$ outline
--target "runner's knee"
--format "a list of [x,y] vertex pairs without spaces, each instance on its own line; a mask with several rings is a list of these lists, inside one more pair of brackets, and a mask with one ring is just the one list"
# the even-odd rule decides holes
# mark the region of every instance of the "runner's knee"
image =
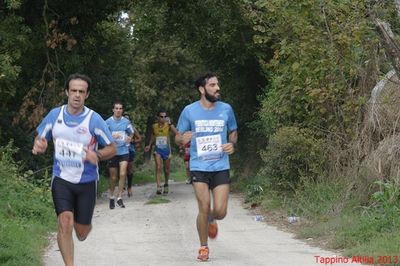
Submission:
[[225,218],[225,217],[227,213],[226,209],[216,209],[213,211],[213,215],[214,219],[220,220],[224,218]]
[[92,226],[90,225],[85,225],[75,224],[75,232],[78,240],[80,241],[84,241],[86,239],[92,228]]
[[111,181],[115,182],[117,178],[116,175],[111,175],[110,178]]
[[63,232],[64,233],[70,233],[72,232],[73,224],[73,216],[72,212],[64,212],[59,215],[58,220],[59,226],[59,230]]
[[199,212],[203,214],[207,214],[207,216],[210,211],[210,202],[206,201],[200,201],[198,205],[199,205]]

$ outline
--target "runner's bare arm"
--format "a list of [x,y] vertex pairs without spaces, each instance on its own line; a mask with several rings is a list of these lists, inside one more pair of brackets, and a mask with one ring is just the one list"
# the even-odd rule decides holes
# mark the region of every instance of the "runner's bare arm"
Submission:
[[222,147],[223,151],[229,155],[234,153],[236,144],[237,143],[238,135],[237,130],[235,130],[230,132],[228,137],[228,141],[226,144],[222,144]]
[[229,142],[234,143],[232,144],[236,145],[238,138],[238,134],[237,130],[233,130],[235,131],[231,131],[229,134]]
[[188,131],[181,134],[179,131],[175,136],[175,143],[179,146],[183,146],[187,144],[191,139],[193,135],[192,131]]
[[46,151],[48,144],[46,139],[38,136],[36,136],[34,142],[33,148],[32,149],[32,153],[35,155],[43,153]]
[[113,141],[112,143],[106,146],[100,150],[97,151],[96,154],[99,160],[99,161],[106,160],[107,160],[115,156],[116,154],[117,148],[116,150],[116,145]]
[[130,134],[132,135],[128,135],[125,140],[125,142],[129,144],[130,143],[132,142],[134,134]]
[[138,149],[141,147],[142,138],[138,130],[135,127],[134,134],[134,138],[135,148]]
[[154,135],[152,132],[150,140],[147,146],[145,146],[144,151],[147,152],[150,150],[154,141]]
[[178,130],[176,128],[173,124],[171,124],[170,129],[175,135],[178,134]]

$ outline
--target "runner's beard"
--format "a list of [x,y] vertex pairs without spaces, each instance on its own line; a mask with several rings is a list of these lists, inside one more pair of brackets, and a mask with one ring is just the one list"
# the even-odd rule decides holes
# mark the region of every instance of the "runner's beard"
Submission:
[[206,89],[205,92],[205,98],[212,103],[219,101],[221,97],[220,98],[220,94],[219,96],[214,96],[208,93]]

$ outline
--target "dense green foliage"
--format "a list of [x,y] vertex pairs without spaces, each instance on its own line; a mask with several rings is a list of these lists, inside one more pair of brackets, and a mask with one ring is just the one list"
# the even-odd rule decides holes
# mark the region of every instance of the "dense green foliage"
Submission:
[[46,186],[42,185],[33,184],[19,176],[18,167],[13,161],[11,157],[14,152],[10,144],[0,150],[0,265],[41,265],[42,255],[42,250],[47,244],[48,229],[53,228],[56,220],[51,201],[51,197],[49,191],[49,179],[46,179]]
[[[144,133],[147,121],[161,108],[166,108],[175,123],[183,106],[197,99],[198,95],[193,85],[195,78],[204,71],[211,70],[219,74],[224,99],[232,104],[238,117],[243,143],[249,142],[241,148],[242,153],[256,154],[255,138],[261,139],[257,130],[250,129],[247,125],[254,120],[254,115],[260,105],[257,99],[266,81],[254,56],[252,40],[253,31],[238,2],[227,1],[223,2],[205,1],[186,2],[178,1],[120,1],[112,4],[107,1],[79,3],[75,1],[54,1],[36,2],[12,1],[19,4],[0,5],[0,18],[18,20],[21,29],[5,27],[3,33],[18,38],[20,45],[13,46],[14,54],[0,52],[13,58],[12,67],[19,70],[13,77],[14,82],[1,85],[0,93],[11,95],[0,122],[2,141],[13,138],[20,150],[15,159],[23,161],[26,168],[37,170],[37,165],[50,163],[48,157],[33,160],[29,153],[34,129],[42,117],[55,105],[64,102],[63,83],[67,75],[74,72],[87,73],[95,82],[87,103],[105,118],[111,115],[112,101],[122,100],[127,110],[131,112],[137,127]],[[14,127],[7,127],[12,120]]]
[[[397,215],[396,188],[398,176],[385,176],[387,184],[376,188],[376,172],[368,172],[361,166],[372,162],[366,160],[385,136],[380,131],[366,127],[369,118],[366,114],[371,91],[379,79],[393,67],[375,28],[376,18],[389,22],[394,33],[399,31],[398,18],[393,1],[315,1],[311,0],[295,1],[274,0],[256,1],[242,0],[242,5],[248,18],[253,24],[256,55],[269,81],[261,98],[260,120],[255,125],[260,127],[269,144],[261,150],[263,164],[259,172],[248,186],[247,201],[260,202],[266,209],[285,208],[289,215],[298,215],[311,222],[304,227],[305,237],[324,238],[332,248],[345,248],[347,254],[366,254],[377,255],[395,252],[399,240],[394,237],[392,245],[385,243],[390,235],[398,235],[399,230],[398,221],[392,218]],[[369,169],[379,168],[378,172],[388,170],[376,165],[369,165]],[[390,134],[396,131],[394,121]],[[289,187],[295,193],[287,193]],[[352,223],[351,230],[347,224]]]
[[260,59],[265,67],[271,74],[269,89],[263,101],[262,119],[265,123],[266,130],[273,130],[283,125],[296,125],[308,127],[323,131],[343,131],[343,135],[359,117],[353,115],[358,113],[364,102],[364,93],[370,93],[364,88],[365,68],[368,63],[368,58],[376,48],[377,40],[370,21],[365,17],[366,11],[361,1],[320,1],[318,5],[313,1],[290,2],[278,0],[274,1],[258,1],[261,12],[251,15],[256,16],[258,22],[254,27],[257,33],[254,39],[255,43],[262,48],[267,45],[275,51],[272,60]]
[[295,190],[301,179],[302,178],[310,179],[315,181],[323,171],[325,164],[324,152],[322,148],[321,141],[313,137],[310,130],[301,130],[295,127],[281,127],[276,133],[272,135],[266,150],[260,154],[265,163],[260,171],[260,175],[269,177],[267,180],[272,183],[268,185],[280,189],[291,189]]

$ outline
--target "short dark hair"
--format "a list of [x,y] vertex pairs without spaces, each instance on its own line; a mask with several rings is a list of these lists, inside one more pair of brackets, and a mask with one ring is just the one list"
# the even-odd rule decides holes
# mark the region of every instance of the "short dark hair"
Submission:
[[208,72],[204,74],[197,79],[196,78],[195,85],[195,86],[197,90],[200,86],[203,87],[204,87],[209,79],[213,77],[217,77],[216,76],[215,74],[211,72]]
[[88,92],[89,92],[92,85],[92,81],[87,75],[76,73],[74,73],[69,76],[65,82],[64,86],[64,90],[68,91],[69,89],[69,84],[71,80],[73,80],[80,79],[84,81],[88,84],[87,91]]
[[161,109],[158,110],[157,115],[160,115],[160,113],[166,113],[167,115],[167,111],[166,110],[161,108]]
[[113,106],[114,109],[115,105],[119,104],[120,105],[121,105],[123,109],[124,106],[122,102],[117,100],[118,101],[114,101]]

